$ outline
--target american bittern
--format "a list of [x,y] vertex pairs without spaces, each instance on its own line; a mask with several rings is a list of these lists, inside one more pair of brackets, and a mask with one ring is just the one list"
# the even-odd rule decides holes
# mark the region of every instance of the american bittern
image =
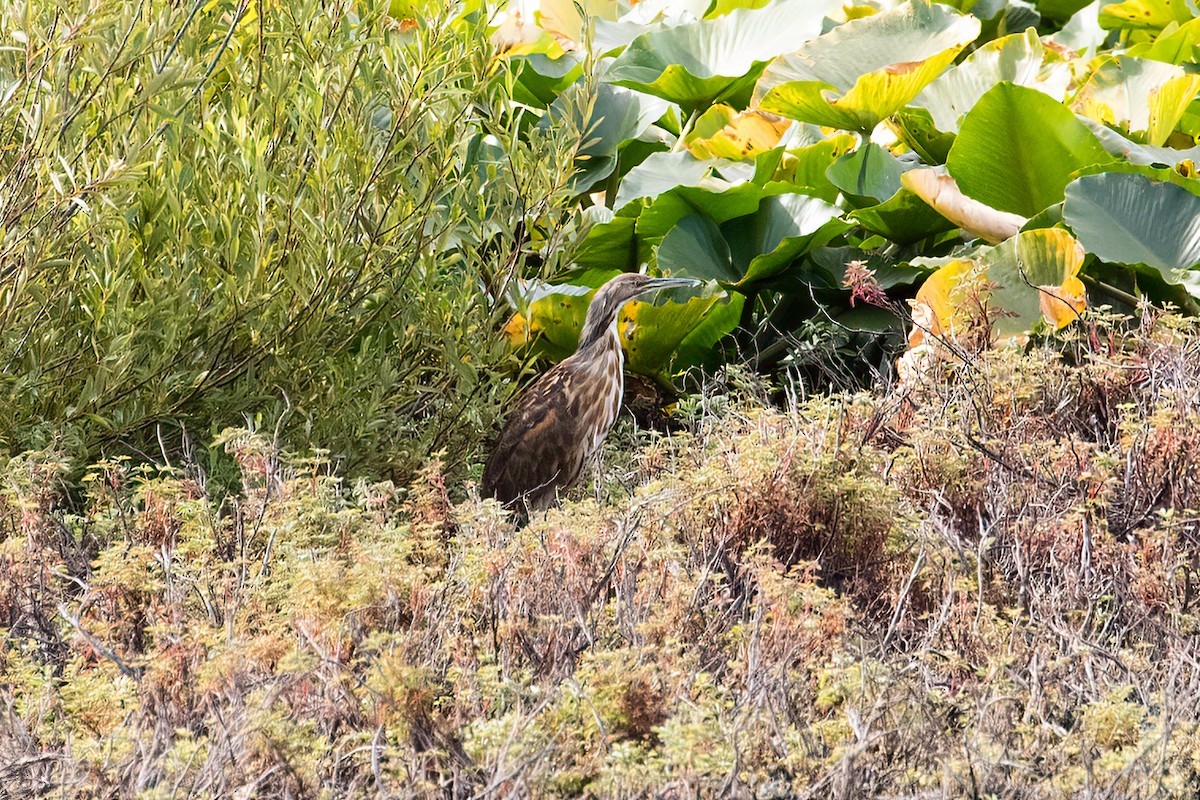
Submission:
[[588,459],[597,451],[618,416],[623,392],[623,353],[617,330],[618,313],[629,300],[664,288],[697,285],[699,280],[656,278],[626,272],[610,280],[599,289],[590,303],[576,352],[535,381],[518,399],[484,468],[482,492],[523,513],[552,505],[559,490],[575,483]]

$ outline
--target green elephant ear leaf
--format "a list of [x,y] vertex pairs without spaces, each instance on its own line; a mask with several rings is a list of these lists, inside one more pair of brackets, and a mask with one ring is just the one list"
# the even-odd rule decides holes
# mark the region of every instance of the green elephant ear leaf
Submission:
[[1117,127],[1136,139],[1153,146],[1161,146],[1172,133],[1200,88],[1200,75],[1185,71],[1183,67],[1157,61],[1120,56],[1104,59],[1076,95],[1073,106],[1076,111],[1094,120]]
[[947,160],[947,168],[964,194],[990,207],[1030,218],[1061,199],[1074,171],[1084,167],[1113,160],[1086,126],[1061,104],[1039,91],[1003,82],[989,90],[966,116]]
[[719,227],[708,218],[696,215],[689,215],[680,220],[662,239],[657,252],[657,264],[660,269],[674,276],[695,278],[706,281],[713,280],[733,284],[741,280],[741,275],[734,266],[728,245]]
[[849,215],[850,219],[858,223],[867,231],[881,235],[894,242],[901,244],[910,244],[934,235],[955,229],[956,225],[938,212],[916,194],[908,189],[902,189],[887,200],[877,205],[856,210]]
[[631,371],[664,380],[677,373],[708,360],[717,341],[736,327],[744,299],[739,294],[735,299],[721,296],[693,297],[684,302],[669,300],[654,303],[635,301],[626,305],[618,319],[618,329],[627,357],[627,365]]
[[800,194],[785,194],[764,198],[758,210],[750,217],[730,221],[722,227],[734,264],[740,268],[742,275],[735,287],[742,288],[776,277],[801,255],[826,244],[851,226],[841,218],[841,210],[821,199]]
[[1165,182],[1158,182],[1139,174],[1110,172],[1082,176],[1067,187],[1063,218],[1087,250],[1105,261],[1126,264],[1143,264],[1158,270],[1169,283],[1195,285],[1194,276],[1185,273],[1200,265],[1200,197],[1181,186]]
[[685,216],[663,237],[657,249],[656,262],[659,268],[672,274],[707,280],[717,280],[740,290],[778,276],[802,255],[826,244],[850,227],[841,217],[840,209],[816,197],[790,193],[764,197],[754,213],[731,219],[720,227],[708,218],[695,215]]
[[721,191],[732,184],[712,174],[714,169],[713,161],[700,159],[687,152],[652,153],[640,164],[631,169],[624,177],[615,197],[614,208],[619,210],[640,198],[652,201],[660,195],[679,186],[704,186],[713,191]]
[[638,251],[636,239],[636,217],[615,216],[610,219],[593,225],[577,248],[573,263],[579,270],[611,269],[618,271],[635,271],[638,267]]
[[1004,81],[1039,90],[1061,103],[1071,80],[1070,64],[1042,45],[1035,28],[1030,28],[1023,33],[1009,35],[989,42],[975,51],[962,63],[945,72],[924,89],[913,102],[913,106],[927,108],[937,129],[946,132],[958,132],[960,120],[990,88]]
[[706,108],[718,100],[744,100],[766,63],[776,56],[819,34],[826,4],[831,12],[840,5],[830,2],[813,4],[796,0],[777,0],[760,9],[736,9],[723,16],[648,32],[634,39],[608,69],[604,80],[664,98],[688,109]]
[[952,63],[957,54],[979,35],[980,22],[972,16],[965,16],[947,6],[915,0],[889,11],[850,21],[770,63],[754,89],[761,109],[802,121],[849,130],[870,131],[885,118],[911,101],[918,93]]
[[555,99],[582,75],[581,63],[570,54],[554,59],[543,53],[532,53],[509,57],[510,68],[516,73],[517,79],[513,88],[515,100],[533,106],[545,108],[551,105]]

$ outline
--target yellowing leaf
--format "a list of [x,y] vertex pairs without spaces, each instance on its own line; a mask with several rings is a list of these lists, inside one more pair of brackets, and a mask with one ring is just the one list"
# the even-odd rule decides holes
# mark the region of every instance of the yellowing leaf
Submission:
[[513,348],[517,348],[525,345],[532,339],[533,333],[531,326],[528,321],[519,311],[506,324],[502,330],[504,336]]
[[792,121],[762,111],[752,110],[738,113],[729,106],[721,104],[712,107],[698,119],[692,133],[686,140],[689,151],[699,159],[726,158],[738,160],[751,158],[776,146],[790,125]]
[[957,55],[979,34],[980,21],[940,4],[914,0],[889,11],[846,22],[771,63],[756,84],[754,95],[762,109],[802,121],[849,130],[871,131],[878,123],[910,102],[919,92],[951,64]]
[[950,221],[971,235],[993,243],[999,243],[1015,235],[1028,220],[1018,215],[992,208],[963,194],[951,176],[940,174],[932,168],[921,168],[905,172],[901,177],[902,184]]
[[1188,7],[1187,0],[1126,0],[1126,2],[1106,5],[1100,9],[1099,24],[1105,29],[1124,28],[1161,30],[1172,22],[1184,23],[1192,19],[1192,14]]
[[1038,286],[1040,293],[1039,301],[1043,318],[1056,329],[1060,329],[1076,319],[1086,308],[1085,287],[1078,277],[1070,276],[1059,286],[1048,285]]
[[918,291],[915,299],[910,302],[913,312],[914,326],[909,335],[909,346],[914,348],[921,344],[927,334],[937,337],[948,335],[953,337],[956,317],[956,304],[952,297],[965,274],[977,268],[977,264],[969,260],[955,260],[941,267],[930,276]]
[[1132,136],[1154,146],[1163,145],[1200,89],[1200,75],[1189,73],[1183,67],[1157,61],[1119,56],[1104,61],[1092,74],[1077,94],[1073,106],[1076,111],[1099,122],[1122,128]]
[[983,323],[991,326],[988,336],[1020,337],[1041,320],[1057,329],[1076,319],[1086,306],[1085,288],[1077,276],[1085,257],[1084,248],[1066,231],[1057,227],[1023,232],[994,247],[981,249],[973,258],[952,261],[934,272],[920,289],[912,302],[914,326],[909,338],[911,348],[923,344],[927,334],[954,337]]

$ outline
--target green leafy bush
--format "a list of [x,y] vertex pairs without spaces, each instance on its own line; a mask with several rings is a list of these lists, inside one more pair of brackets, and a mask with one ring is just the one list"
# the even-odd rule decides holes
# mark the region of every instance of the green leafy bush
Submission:
[[575,133],[563,128],[523,133],[481,17],[431,5],[421,23],[402,25],[369,4],[315,0],[292,3],[216,1],[145,8],[133,3],[10,3],[0,22],[0,173],[0,269],[5,277],[0,320],[0,446],[12,453],[59,438],[85,451],[176,451],[184,438],[203,441],[228,424],[280,424],[291,442],[320,442],[352,465],[410,473],[430,451],[444,448],[462,460],[509,390],[497,376],[513,365],[494,331],[509,281],[538,267],[527,256],[556,238]]

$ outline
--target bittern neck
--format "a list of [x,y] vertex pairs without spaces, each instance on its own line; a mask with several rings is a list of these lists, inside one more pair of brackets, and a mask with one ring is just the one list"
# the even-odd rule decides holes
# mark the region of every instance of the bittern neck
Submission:
[[606,314],[602,309],[590,308],[583,327],[577,349],[581,352],[586,350],[604,349],[615,346],[619,351],[620,343],[617,331],[617,323],[620,307]]

